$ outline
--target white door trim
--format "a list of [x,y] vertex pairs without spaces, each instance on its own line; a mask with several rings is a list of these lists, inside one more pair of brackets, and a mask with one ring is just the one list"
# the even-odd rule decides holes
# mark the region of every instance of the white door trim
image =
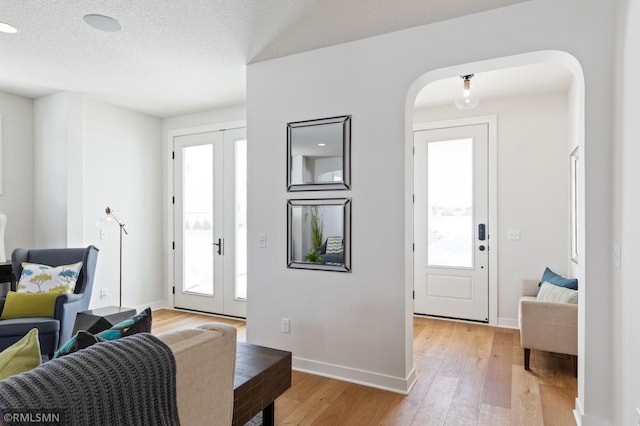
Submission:
[[[498,282],[497,278],[498,272],[498,252],[499,248],[497,207],[497,116],[495,115],[481,116],[430,122],[415,123],[413,126],[413,132],[423,130],[429,130],[447,127],[455,127],[479,124],[488,124],[488,130],[488,227],[490,231],[489,270],[489,325],[498,326]],[[414,169],[411,174],[416,174]],[[413,280],[415,284],[415,276]]]
[[173,143],[174,137],[179,136],[197,133],[244,128],[247,126],[246,120],[237,120],[191,127],[186,128],[172,129],[167,131],[167,139],[165,142],[165,148],[167,151],[165,167],[166,173],[166,196],[167,202],[164,210],[165,220],[166,243],[165,270],[167,298],[167,306],[170,308],[175,308],[173,295],[174,279],[174,271],[175,253],[173,249],[174,233],[174,220],[173,197],[175,193],[174,182],[174,171],[172,155],[173,151]]

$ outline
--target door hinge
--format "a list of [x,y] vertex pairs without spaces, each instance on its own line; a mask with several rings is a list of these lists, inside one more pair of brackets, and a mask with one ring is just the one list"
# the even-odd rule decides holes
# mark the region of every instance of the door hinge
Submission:
[[413,203],[415,203],[415,194],[413,194],[412,197]]
[[175,160],[175,151],[172,151],[172,160]]
[[412,243],[412,251],[415,252],[415,243]]
[[175,196],[172,196],[172,204],[175,204]]
[[175,241],[173,241],[172,244],[172,249],[175,250]]
[[412,150],[412,154],[415,155],[415,147],[413,147]]
[[412,297],[415,301],[415,291],[413,291],[412,293]]
[[173,286],[172,289],[172,294],[175,294],[175,286]]

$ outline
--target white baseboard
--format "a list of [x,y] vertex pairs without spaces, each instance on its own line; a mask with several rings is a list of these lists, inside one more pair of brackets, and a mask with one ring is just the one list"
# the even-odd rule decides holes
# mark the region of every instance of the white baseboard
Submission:
[[498,318],[498,327],[501,327],[515,329],[519,329],[518,319],[504,318]]
[[406,378],[397,377],[361,370],[296,357],[292,357],[292,366],[293,370],[349,382],[393,392],[408,395],[416,380],[414,368]]
[[145,303],[133,307],[139,312],[142,311],[148,307],[150,307],[152,311],[159,309],[167,308],[167,301],[165,300],[160,300],[162,301],[157,301]]
[[573,411],[575,421],[577,426],[611,426],[612,424],[610,421],[588,415],[585,415],[580,399],[576,397],[575,404],[575,408]]
[[578,426],[582,426],[582,418],[584,414],[580,399],[576,397],[575,402],[575,408],[573,411],[574,417],[576,421],[576,425]]

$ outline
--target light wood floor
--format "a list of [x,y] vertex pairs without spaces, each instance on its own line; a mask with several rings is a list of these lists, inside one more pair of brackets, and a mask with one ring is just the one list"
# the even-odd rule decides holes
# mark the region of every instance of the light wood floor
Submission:
[[[523,351],[519,344],[519,331],[515,330],[419,317],[414,317],[414,365],[416,370],[417,382],[410,395],[406,396],[300,372],[293,372],[292,387],[276,401],[276,424],[281,425],[431,425],[550,425],[566,426],[575,424],[572,412],[577,394],[577,381],[572,372],[572,360],[567,356],[532,350],[531,359],[532,371],[526,372],[523,367]],[[246,337],[245,322],[226,318],[167,310],[154,311],[153,332],[157,333],[192,326],[209,321],[218,321],[232,324],[238,328],[238,341],[244,341]]]

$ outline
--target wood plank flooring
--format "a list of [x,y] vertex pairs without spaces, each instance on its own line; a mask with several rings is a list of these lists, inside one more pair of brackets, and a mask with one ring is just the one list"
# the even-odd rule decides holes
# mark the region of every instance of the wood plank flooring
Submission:
[[[406,396],[332,379],[294,371],[292,378],[292,387],[276,400],[276,425],[421,425],[476,425],[480,426],[529,425],[567,426],[576,424],[572,412],[577,394],[577,381],[573,374],[573,364],[569,356],[538,351],[531,352],[531,371],[526,372],[523,367],[523,350],[519,344],[519,330],[508,329],[419,317],[414,317],[414,365],[416,370],[417,382],[410,395]],[[153,334],[188,327],[211,321],[224,322],[238,327],[238,341],[246,341],[246,327],[243,321],[220,317],[167,310],[158,310],[153,312]]]

